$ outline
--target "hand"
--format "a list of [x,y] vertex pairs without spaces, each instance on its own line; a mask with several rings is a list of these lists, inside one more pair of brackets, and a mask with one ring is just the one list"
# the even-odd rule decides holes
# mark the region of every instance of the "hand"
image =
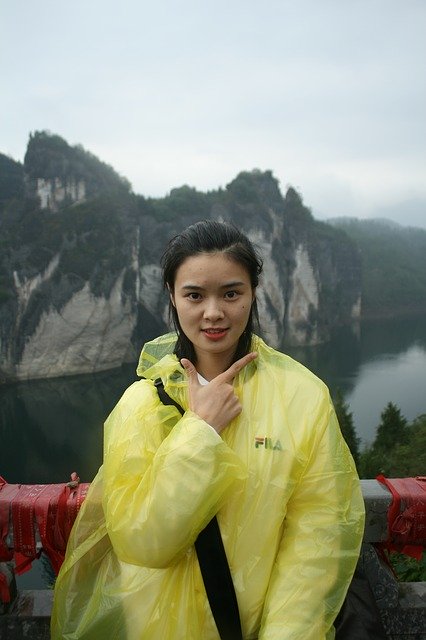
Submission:
[[234,392],[232,384],[234,378],[243,368],[257,357],[257,353],[251,352],[234,363],[224,372],[220,374],[212,380],[206,385],[200,384],[195,366],[187,359],[182,359],[181,363],[188,375],[189,385],[189,408],[201,418],[209,424],[219,433],[237,416],[241,413],[242,409],[240,402]]

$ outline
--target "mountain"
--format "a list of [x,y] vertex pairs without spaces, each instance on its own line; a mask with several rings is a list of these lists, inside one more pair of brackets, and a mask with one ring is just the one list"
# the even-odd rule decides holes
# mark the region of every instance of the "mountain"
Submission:
[[407,315],[419,312],[426,312],[426,229],[405,227],[386,219],[373,219],[339,218],[328,221],[332,226],[345,232],[356,244],[360,252],[362,268],[362,314],[364,318],[401,315]]
[[241,228],[259,248],[264,258],[264,277],[257,296],[264,335],[273,346],[317,344],[328,340],[334,327],[358,321],[360,314],[361,268],[359,252],[344,231],[314,220],[298,193],[292,187],[282,196],[278,183],[270,171],[242,172],[223,189],[202,193],[186,185],[172,190],[166,198],[150,199],[133,193],[127,180],[80,146],[72,147],[60,137],[46,132],[35,132],[30,138],[23,165],[0,154],[0,379],[5,381],[66,375],[104,370],[136,359],[143,341],[167,329],[167,297],[163,291],[159,264],[162,251],[168,239],[193,222],[208,218],[227,220]]

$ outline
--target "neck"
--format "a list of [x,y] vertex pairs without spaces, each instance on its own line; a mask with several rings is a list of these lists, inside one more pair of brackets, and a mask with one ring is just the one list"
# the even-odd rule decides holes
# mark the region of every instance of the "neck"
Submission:
[[196,364],[196,369],[206,380],[211,381],[221,373],[223,373],[232,363],[234,352],[227,354],[222,353],[218,354],[213,354],[197,353]]

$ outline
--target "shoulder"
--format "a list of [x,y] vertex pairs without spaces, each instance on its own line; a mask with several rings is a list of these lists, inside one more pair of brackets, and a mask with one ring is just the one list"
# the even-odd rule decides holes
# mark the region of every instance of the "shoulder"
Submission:
[[109,415],[104,426],[104,463],[110,451],[122,447],[126,449],[130,442],[139,441],[140,445],[148,437],[149,433],[157,431],[160,435],[160,430],[147,428],[151,425],[159,425],[160,421],[161,404],[153,381],[144,379],[134,383],[128,387]]
[[119,417],[123,420],[130,416],[140,415],[141,412],[149,411],[159,405],[159,399],[156,389],[152,380],[143,379],[135,382],[126,389],[108,418],[107,423],[112,417],[116,418]]
[[271,376],[280,384],[290,385],[300,390],[305,389],[312,393],[328,396],[329,394],[328,387],[324,382],[305,366],[291,357],[269,346],[261,339],[256,336],[255,343],[255,348],[258,353],[258,357],[257,362],[259,375]]
[[145,375],[145,372],[158,362],[165,356],[173,353],[177,337],[175,333],[167,333],[156,338],[146,343],[143,347],[141,352],[137,369],[137,374],[141,376]]

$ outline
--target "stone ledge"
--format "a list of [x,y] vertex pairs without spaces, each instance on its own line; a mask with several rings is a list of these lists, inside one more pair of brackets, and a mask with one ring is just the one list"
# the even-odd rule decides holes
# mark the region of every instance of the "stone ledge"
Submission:
[[32,590],[20,592],[7,613],[0,616],[0,640],[49,640],[50,636],[50,616],[53,600],[53,590]]

